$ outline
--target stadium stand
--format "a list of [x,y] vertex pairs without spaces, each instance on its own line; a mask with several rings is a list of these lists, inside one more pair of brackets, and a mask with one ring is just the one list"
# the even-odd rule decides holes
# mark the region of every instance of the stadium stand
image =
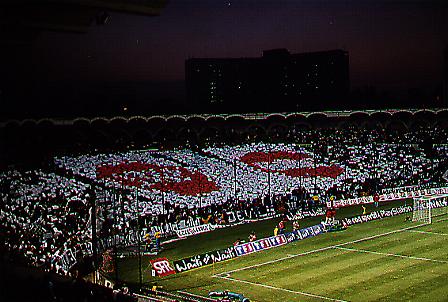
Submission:
[[[446,170],[446,132],[442,129],[421,129],[400,133],[352,128],[303,129],[293,133],[300,143],[256,143],[218,146],[214,145],[201,149],[176,148],[171,150],[127,151],[54,157],[54,166],[46,172],[39,170],[20,171],[12,169],[1,174],[2,198],[1,220],[5,229],[3,241],[5,248],[19,255],[28,264],[59,272],[66,272],[77,260],[92,254],[90,216],[92,188],[100,187],[109,194],[113,194],[121,204],[119,210],[110,200],[98,201],[103,206],[101,236],[106,237],[115,232],[135,227],[137,215],[141,216],[141,232],[160,228],[168,236],[175,234],[173,224],[182,227],[199,225],[205,222],[227,225],[230,219],[229,213],[240,212],[243,219],[257,219],[268,216],[287,214],[294,215],[299,211],[315,209],[323,205],[332,195],[339,199],[367,196],[380,191],[412,186],[427,187],[438,187]],[[421,147],[428,134],[435,143],[434,151],[428,153]],[[121,213],[116,221],[111,218],[117,210]],[[320,196],[317,204],[311,199],[315,195]]]
[[[93,267],[92,211],[95,211],[99,253],[106,251],[114,244],[135,245],[147,233],[161,232],[164,239],[176,238],[176,230],[208,223],[223,226],[273,217],[298,217],[324,213],[325,204],[332,195],[338,200],[443,186],[448,164],[447,128],[421,125],[409,128],[390,129],[379,127],[356,127],[344,125],[323,127],[290,127],[277,132],[272,126],[272,138],[250,128],[238,134],[231,131],[222,137],[207,134],[205,143],[197,145],[181,139],[173,146],[173,140],[162,140],[151,149],[135,150],[147,145],[118,141],[113,149],[104,141],[106,147],[99,149],[87,141],[77,147],[67,145],[52,156],[46,156],[46,163],[38,167],[18,165],[3,167],[0,173],[0,193],[1,249],[12,263],[37,267],[49,272],[73,276],[89,272]],[[170,137],[168,132],[157,135],[158,139]]]

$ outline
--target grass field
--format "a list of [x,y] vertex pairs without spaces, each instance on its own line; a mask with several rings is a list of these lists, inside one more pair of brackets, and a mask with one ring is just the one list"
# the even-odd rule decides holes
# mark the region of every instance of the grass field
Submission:
[[[391,218],[355,225],[342,232],[328,233],[273,249],[237,258],[228,261],[155,280],[149,276],[150,272],[147,264],[143,266],[144,282],[148,285],[155,283],[162,285],[166,291],[182,290],[197,294],[206,295],[211,290],[228,290],[244,294],[252,301],[441,301],[448,301],[448,221],[436,221],[432,224],[419,226],[404,219],[402,215]],[[261,234],[265,231],[269,236],[273,221],[264,221],[257,224],[245,225],[232,229],[221,230],[179,242],[168,247],[161,256],[172,260],[195,254],[205,248],[203,244],[212,241],[218,248],[221,244],[230,245],[226,241],[239,234],[247,234],[253,227]],[[119,267],[120,276],[128,282],[137,282],[136,258],[122,261]],[[315,218],[302,222],[303,226],[317,222]],[[143,263],[148,263],[147,259],[143,259]]]

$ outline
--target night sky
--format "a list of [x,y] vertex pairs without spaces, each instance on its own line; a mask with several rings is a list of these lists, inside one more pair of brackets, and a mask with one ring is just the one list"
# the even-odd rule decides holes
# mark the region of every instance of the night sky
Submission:
[[[448,44],[448,9],[445,1],[378,1],[356,0],[348,1],[330,0],[324,1],[274,0],[232,1],[210,0],[171,0],[157,17],[112,13],[110,23],[99,26],[93,24],[85,34],[43,32],[34,40],[33,49],[34,79],[40,83],[72,82],[81,86],[86,82],[94,83],[107,82],[182,82],[184,78],[184,61],[190,57],[259,57],[264,49],[286,48],[292,53],[337,49],[348,50],[350,55],[350,76],[352,89],[373,85],[380,90],[421,88],[432,90],[442,83],[443,50]],[[166,98],[175,97],[175,89],[159,89],[158,94],[166,94]]]

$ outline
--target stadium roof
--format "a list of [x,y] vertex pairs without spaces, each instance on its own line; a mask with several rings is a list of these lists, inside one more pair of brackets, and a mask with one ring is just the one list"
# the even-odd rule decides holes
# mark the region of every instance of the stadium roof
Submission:
[[0,2],[0,23],[12,37],[19,31],[46,30],[76,32],[86,32],[94,20],[98,23],[103,24],[107,23],[108,19],[107,12],[119,12],[152,16],[158,16],[166,4],[168,0],[5,0]]
[[435,115],[444,113],[448,113],[448,108],[435,108],[431,109],[398,109],[376,110],[356,110],[334,111],[304,112],[257,113],[235,114],[201,114],[179,115],[160,115],[144,116],[140,115],[136,116],[93,117],[89,118],[85,117],[79,117],[71,119],[52,118],[32,119],[17,120],[17,119],[8,120],[0,122],[0,127],[4,127],[9,124],[16,124],[20,125],[31,122],[35,124],[39,124],[43,122],[48,122],[55,125],[73,125],[75,122],[82,121],[90,123],[97,121],[102,121],[107,123],[119,120],[126,122],[137,120],[142,120],[147,121],[156,120],[169,121],[175,119],[179,119],[186,122],[193,119],[198,119],[206,121],[210,119],[214,119],[229,120],[235,118],[245,120],[263,120],[276,117],[283,119],[296,117],[309,118],[319,116],[328,118],[349,117],[357,115],[372,116],[372,115],[383,114],[389,116],[393,116],[397,114],[407,114],[413,116],[419,114],[428,114]]

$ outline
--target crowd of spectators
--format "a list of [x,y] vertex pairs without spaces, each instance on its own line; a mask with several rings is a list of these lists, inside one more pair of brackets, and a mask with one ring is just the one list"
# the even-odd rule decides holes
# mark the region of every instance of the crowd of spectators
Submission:
[[[204,223],[228,224],[235,221],[254,220],[267,216],[293,214],[322,207],[331,195],[341,199],[363,196],[400,187],[442,186],[445,182],[442,177],[448,168],[447,159],[447,133],[441,129],[431,128],[405,132],[386,131],[382,129],[332,128],[328,129],[291,129],[288,134],[295,137],[296,143],[247,143],[232,145],[212,145],[200,150],[193,149],[123,151],[116,153],[55,157],[53,171],[34,170],[30,171],[7,170],[0,175],[1,197],[0,212],[2,246],[22,259],[27,264],[59,272],[66,256],[69,249],[72,258],[79,258],[92,252],[91,241],[91,223],[92,199],[96,201],[97,227],[100,235],[105,237],[139,227],[144,233],[148,228],[172,224],[188,226]],[[238,217],[229,217],[229,213],[238,213]]]
[[[299,191],[300,200],[315,194],[325,198],[333,195],[340,199],[370,195],[383,189],[413,185],[428,185],[438,181],[434,176],[441,172],[446,164],[445,152],[429,154],[418,144],[383,143],[375,134],[368,135],[362,131],[356,135],[340,132],[333,133],[334,143],[321,144],[326,140],[324,135],[319,141],[303,139],[303,144],[281,144],[263,143],[218,147],[209,147],[198,152],[187,149],[167,151],[134,151],[107,156],[101,155],[57,158],[56,162],[59,166],[79,174],[89,176],[92,180],[103,181],[110,187],[119,187],[125,184],[131,190],[138,191],[138,195],[146,200],[140,204],[140,211],[149,214],[165,213],[166,199],[172,205],[190,209],[215,204],[221,204],[229,200],[251,200],[276,195],[286,195]],[[106,164],[111,171],[108,177],[97,179],[98,166]],[[362,143],[353,144],[354,137],[358,137]],[[132,208],[136,203],[132,201],[129,205],[132,212],[137,210]],[[113,166],[120,168],[114,170]]]
[[0,234],[3,247],[8,250],[16,261],[21,261],[25,264],[42,267],[47,270],[61,272],[57,259],[63,251],[72,247],[79,247],[78,251],[88,250],[86,244],[88,238],[85,232],[89,217],[88,213],[89,205],[88,185],[75,180],[62,177],[53,173],[47,173],[40,170],[21,172],[17,170],[10,170],[0,175],[1,198],[0,211],[0,222],[2,230]]

